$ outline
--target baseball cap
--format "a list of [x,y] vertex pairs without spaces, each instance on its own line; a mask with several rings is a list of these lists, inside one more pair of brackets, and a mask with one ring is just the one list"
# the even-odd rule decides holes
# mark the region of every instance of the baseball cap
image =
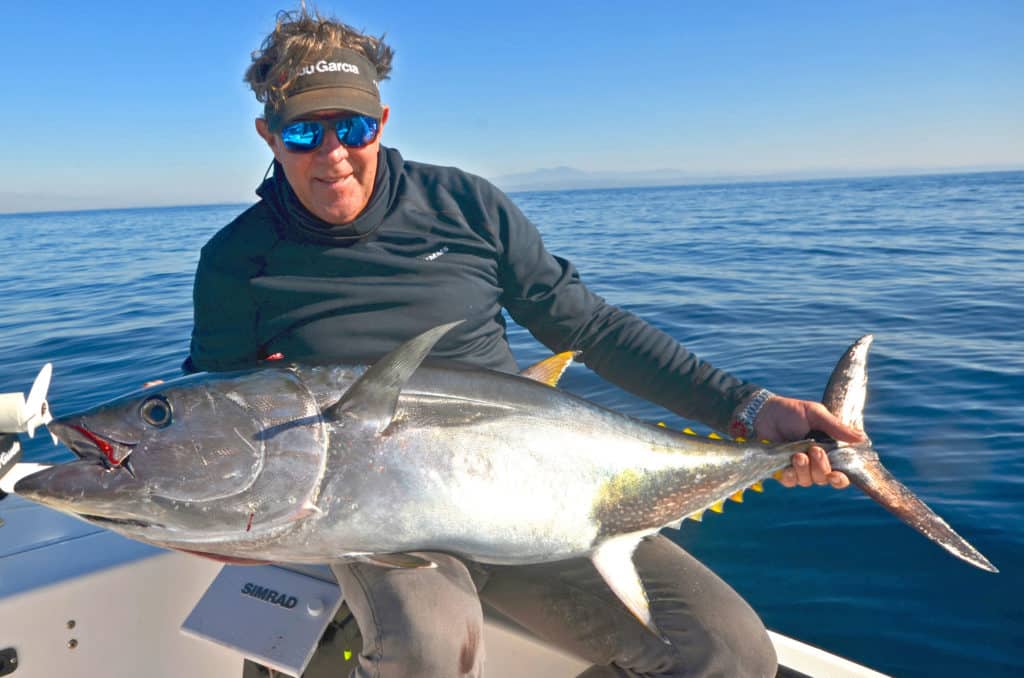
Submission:
[[292,120],[318,111],[338,109],[346,110],[380,119],[383,110],[380,100],[376,69],[363,54],[348,48],[337,48],[329,54],[301,67],[285,90],[285,99],[275,107],[267,104],[265,108],[265,116],[271,129],[276,131]]

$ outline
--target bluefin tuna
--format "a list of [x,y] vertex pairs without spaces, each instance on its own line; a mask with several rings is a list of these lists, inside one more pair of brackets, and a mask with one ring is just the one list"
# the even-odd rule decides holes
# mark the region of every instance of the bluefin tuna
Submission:
[[[515,565],[587,556],[629,610],[657,634],[631,555],[640,540],[722,505],[787,466],[792,454],[822,443],[835,467],[891,512],[959,558],[993,573],[997,568],[884,469],[870,441],[854,444],[808,440],[782,444],[696,437],[630,418],[553,387],[572,354],[557,355],[519,375],[421,365],[452,324],[437,327],[403,344],[371,366],[284,366],[241,372],[196,374],[125,396],[84,413],[57,419],[47,425],[79,458],[19,480],[16,493],[144,542],[236,562],[334,563],[358,559],[393,567],[431,567],[430,552],[445,552],[483,563]],[[863,428],[869,335],[856,342],[839,361],[822,400],[843,422]]]

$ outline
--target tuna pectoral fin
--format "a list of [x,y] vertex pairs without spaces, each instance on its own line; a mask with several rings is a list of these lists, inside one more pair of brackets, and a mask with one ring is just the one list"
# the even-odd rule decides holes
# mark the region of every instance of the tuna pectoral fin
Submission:
[[395,569],[432,569],[438,567],[434,561],[411,554],[401,553],[393,554],[377,554],[360,556],[358,560],[386,568]]
[[636,618],[664,642],[669,643],[654,622],[650,609],[647,595],[631,558],[643,534],[626,534],[608,540],[600,544],[591,555],[591,560],[608,586]]
[[328,417],[338,419],[345,415],[357,418],[376,429],[377,434],[385,430],[393,418],[400,392],[408,380],[440,339],[451,329],[463,321],[460,320],[433,328],[402,344],[375,363],[348,389],[339,402],[324,413]]
[[257,560],[241,558],[211,553],[195,550],[185,549],[181,548],[176,550],[198,556],[207,559],[226,564],[235,565],[264,565],[271,564],[271,561]]
[[830,455],[834,468],[847,474],[851,482],[900,519],[957,557],[981,569],[992,572],[999,572],[996,567],[905,486],[893,477],[873,452],[858,451],[854,446],[836,449]]

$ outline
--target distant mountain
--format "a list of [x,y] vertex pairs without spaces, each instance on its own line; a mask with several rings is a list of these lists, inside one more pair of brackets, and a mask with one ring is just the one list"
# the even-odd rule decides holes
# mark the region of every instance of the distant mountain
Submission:
[[666,186],[698,184],[813,180],[817,179],[985,172],[994,171],[1019,171],[1021,166],[983,166],[936,168],[845,168],[784,171],[756,174],[699,173],[668,169],[622,172],[605,171],[591,172],[568,166],[560,166],[494,177],[490,180],[505,192],[544,190],[559,190]]
[[502,175],[491,180],[504,191],[556,190],[621,187],[654,186],[674,185],[694,182],[700,178],[695,174],[669,169],[626,172],[590,172],[566,166],[543,168],[527,172]]

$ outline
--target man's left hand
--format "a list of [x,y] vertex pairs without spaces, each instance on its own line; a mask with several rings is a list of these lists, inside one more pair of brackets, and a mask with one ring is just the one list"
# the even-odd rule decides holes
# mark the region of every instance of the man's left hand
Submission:
[[[866,439],[862,431],[842,424],[822,404],[778,396],[773,396],[764,404],[755,421],[757,439],[784,442],[804,439],[812,431],[820,431],[839,441],[855,443]],[[795,453],[791,459],[791,466],[783,470],[780,483],[789,489],[796,486],[829,485],[836,489],[844,489],[850,485],[849,478],[842,472],[832,470],[828,457],[823,448],[814,445],[805,453]]]

